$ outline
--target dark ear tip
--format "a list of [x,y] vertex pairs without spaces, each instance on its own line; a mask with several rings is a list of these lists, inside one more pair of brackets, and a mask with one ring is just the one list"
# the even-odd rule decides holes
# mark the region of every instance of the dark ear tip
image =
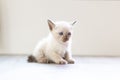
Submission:
[[49,18],[47,21],[48,22],[50,22]]
[[52,22],[49,18],[47,21],[48,22]]
[[78,21],[75,21],[71,24],[73,25]]
[[48,24],[53,24],[54,26],[54,22],[52,20],[48,19],[47,22],[48,20]]
[[78,21],[74,21],[74,25],[76,22]]

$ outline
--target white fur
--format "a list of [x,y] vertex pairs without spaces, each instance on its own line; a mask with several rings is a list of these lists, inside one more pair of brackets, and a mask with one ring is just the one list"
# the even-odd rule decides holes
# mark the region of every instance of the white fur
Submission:
[[[50,60],[56,63],[64,63],[62,64],[67,63],[68,63],[66,60],[62,59],[62,56],[63,58],[67,50],[68,53],[69,51],[69,61],[71,59],[73,62],[74,60],[72,58],[71,51],[71,37],[67,42],[61,43],[59,43],[54,37],[51,32],[50,32],[48,36],[48,37],[45,38],[38,43],[34,50],[33,55],[37,60],[38,62],[42,62],[38,60],[42,59],[40,58],[44,56],[47,60]],[[56,25],[59,26],[66,26],[67,28],[71,28],[71,27],[68,23],[64,22],[57,22]],[[61,56],[61,58],[57,57],[60,56]]]

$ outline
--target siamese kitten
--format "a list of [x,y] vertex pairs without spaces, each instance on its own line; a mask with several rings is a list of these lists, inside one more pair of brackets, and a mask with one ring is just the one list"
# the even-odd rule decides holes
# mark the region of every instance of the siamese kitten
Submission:
[[33,54],[28,57],[28,62],[32,62],[45,63],[53,62],[57,64],[64,64],[71,63],[71,64],[75,63],[74,59],[72,58],[71,49],[71,44],[72,30],[73,26],[76,22],[76,21],[71,24],[68,23],[63,21],[59,22],[53,22],[50,20],[48,20],[48,25],[50,30],[50,34],[47,36],[49,37],[47,37],[38,43],[34,50]]

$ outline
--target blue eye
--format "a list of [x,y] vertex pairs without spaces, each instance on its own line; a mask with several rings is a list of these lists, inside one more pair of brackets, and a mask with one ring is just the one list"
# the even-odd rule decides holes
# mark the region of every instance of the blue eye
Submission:
[[59,35],[63,35],[63,32],[60,32]]
[[68,34],[69,35],[71,35],[70,31]]

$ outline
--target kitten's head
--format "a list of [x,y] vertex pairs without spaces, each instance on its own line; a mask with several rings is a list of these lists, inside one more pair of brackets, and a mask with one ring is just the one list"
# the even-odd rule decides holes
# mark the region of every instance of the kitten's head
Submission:
[[65,42],[69,41],[70,37],[71,39],[72,33],[72,28],[75,23],[77,22],[75,21],[71,24],[68,23],[63,21],[59,22],[53,22],[50,20],[48,20],[48,22],[49,28],[54,38],[59,42],[65,43]]

